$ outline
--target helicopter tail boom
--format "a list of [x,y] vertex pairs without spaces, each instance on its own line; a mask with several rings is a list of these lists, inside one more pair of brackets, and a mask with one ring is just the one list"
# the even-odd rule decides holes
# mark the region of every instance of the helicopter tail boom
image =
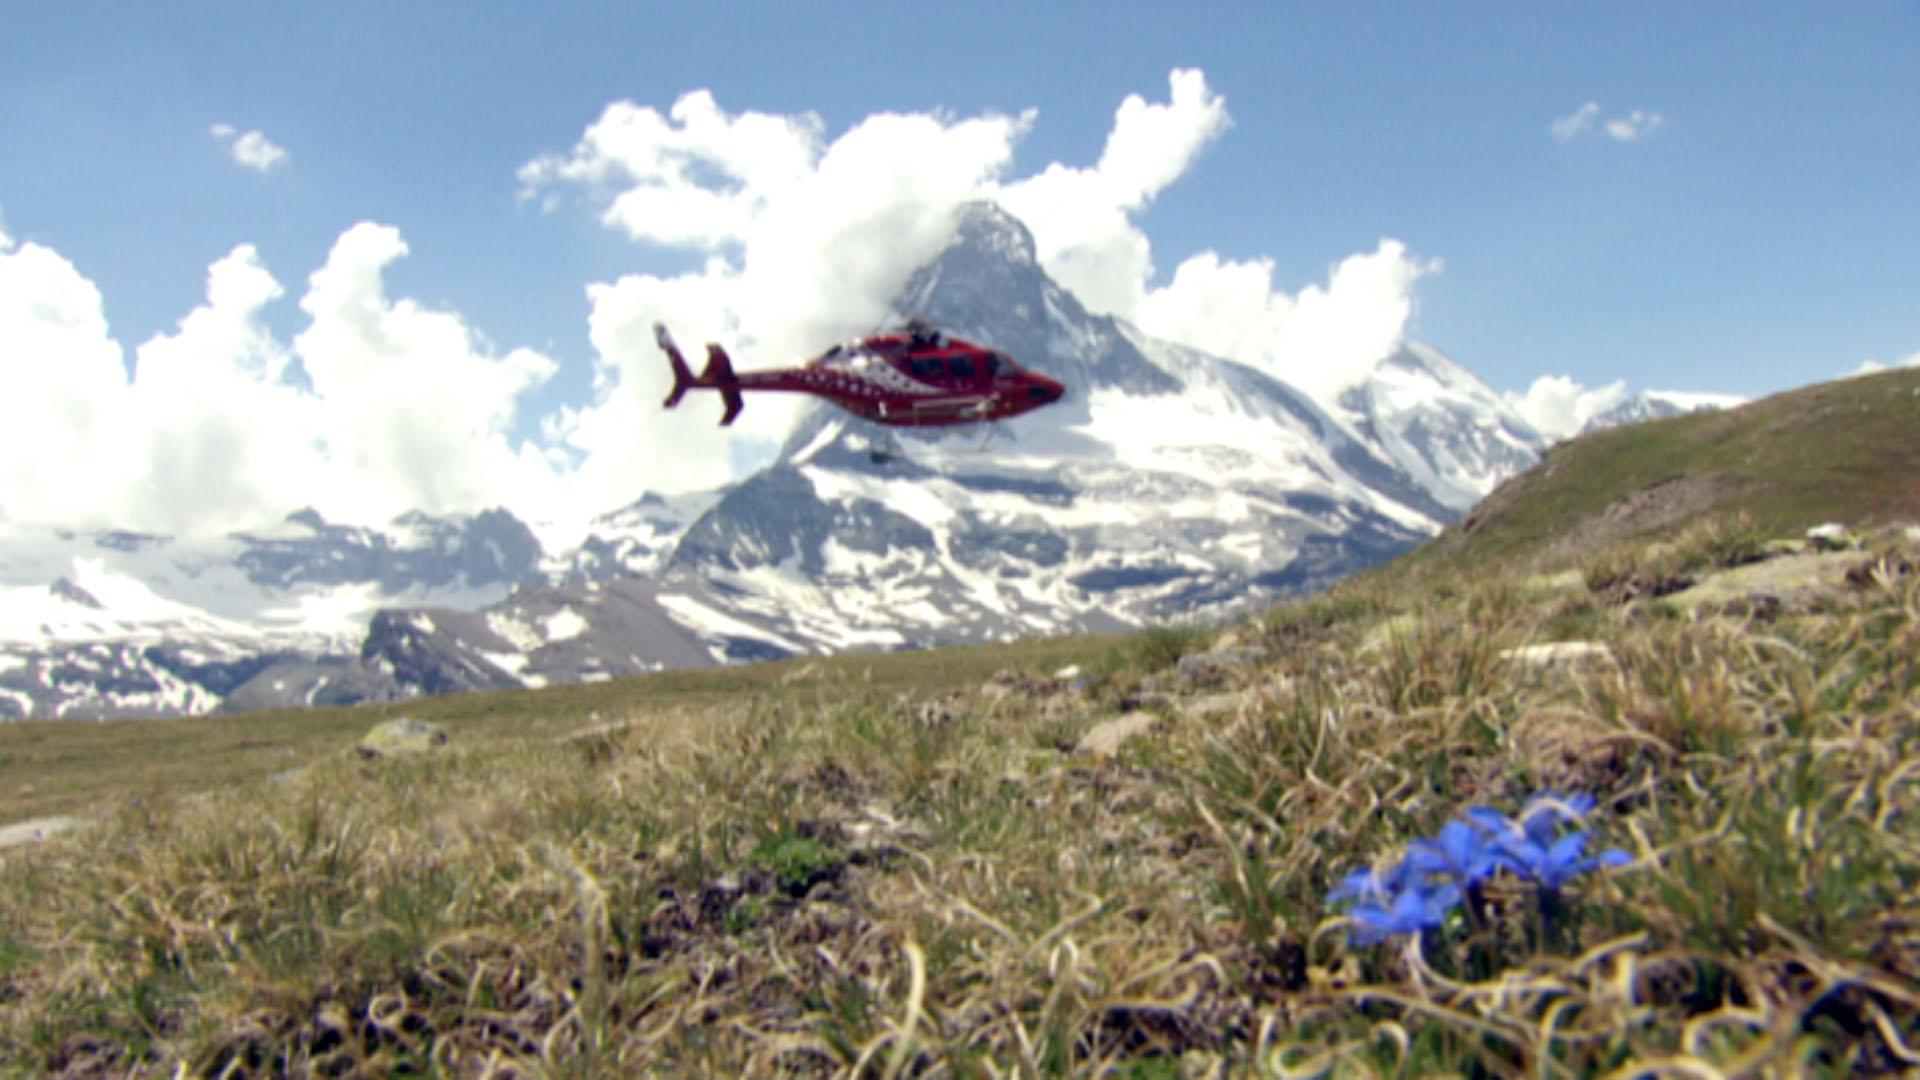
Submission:
[[664,324],[655,323],[655,340],[670,362],[674,381],[672,388],[663,403],[665,408],[674,408],[690,388],[709,388],[718,390],[721,394],[725,408],[721,425],[730,425],[743,407],[738,379],[724,350],[718,345],[709,344],[707,365],[699,377],[695,378]]

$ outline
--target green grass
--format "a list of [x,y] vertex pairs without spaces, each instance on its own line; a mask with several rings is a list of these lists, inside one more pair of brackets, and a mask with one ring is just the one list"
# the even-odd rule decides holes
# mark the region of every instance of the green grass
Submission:
[[1554,447],[1540,465],[1503,486],[1436,541],[1416,552],[1410,563],[1438,562],[1450,572],[1594,550],[1614,543],[1667,534],[1703,519],[1744,516],[1754,531],[1769,536],[1790,536],[1827,520],[1862,526],[1920,519],[1920,372],[1902,369],[1790,391],[1732,410],[1694,414],[1609,429]]
[[[1208,688],[1185,686],[1171,659],[1212,645],[1199,631],[979,650],[797,662],[570,690],[425,701],[408,710],[454,729],[451,747],[419,761],[364,762],[346,751],[389,708],[202,721],[175,746],[201,747],[248,722],[311,748],[293,777],[276,758],[197,789],[183,783],[115,803],[99,825],[0,859],[0,1072],[135,1075],[851,1075],[868,1076],[1641,1075],[1663,1071],[1836,1076],[1914,1068],[1920,1044],[1920,575],[1895,573],[1759,619],[1734,611],[1681,618],[1578,582],[1546,591],[1494,581],[1421,591],[1357,580],[1239,628],[1242,646],[1266,657]],[[1345,871],[1393,855],[1470,805],[1512,810],[1537,789],[1594,793],[1595,842],[1631,852],[1632,866],[1580,877],[1549,907],[1509,876],[1419,944],[1354,945],[1324,895]],[[1104,761],[1074,753],[1068,737],[1144,696],[1157,700],[1162,723]],[[1525,670],[1499,655],[1571,624],[1614,658],[1588,670]],[[1648,566],[1705,573],[1746,548],[1718,534],[1652,549]],[[1047,676],[1070,661],[1111,675],[1077,690]],[[630,725],[581,740],[555,741],[596,718]],[[1223,692],[1235,707],[1190,715],[1186,705]]]
[[665,673],[645,678],[532,691],[476,693],[349,709],[286,710],[153,721],[43,721],[0,724],[0,823],[46,815],[94,813],[127,800],[224,787],[285,772],[336,752],[380,720],[405,714],[443,725],[466,745],[538,740],[640,713],[704,708],[725,701],[811,702],[852,690],[873,696],[924,695],[978,683],[1005,668],[1045,673],[1067,665],[1100,663],[1121,648],[1121,638],[1081,637],[976,647],[791,660],[733,668]]

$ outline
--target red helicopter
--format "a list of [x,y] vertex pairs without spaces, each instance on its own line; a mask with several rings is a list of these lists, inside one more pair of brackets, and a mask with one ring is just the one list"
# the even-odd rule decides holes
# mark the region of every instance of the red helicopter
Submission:
[[663,324],[655,324],[656,340],[673,367],[674,385],[663,406],[674,408],[688,389],[717,389],[725,406],[721,426],[730,425],[742,410],[742,392],[751,390],[807,393],[822,397],[864,419],[897,426],[947,426],[1004,419],[1055,402],[1064,395],[1064,386],[1052,379],[1024,369],[1003,353],[943,334],[916,319],[901,330],[834,346],[801,367],[735,374],[728,354],[718,344],[709,344],[706,368],[696,379]]

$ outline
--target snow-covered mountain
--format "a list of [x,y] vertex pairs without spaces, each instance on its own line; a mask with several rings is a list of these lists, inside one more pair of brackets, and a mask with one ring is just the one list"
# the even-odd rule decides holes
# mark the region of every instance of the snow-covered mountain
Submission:
[[[776,463],[731,490],[683,536],[661,575],[663,599],[710,635],[729,626],[728,658],[814,649],[973,641],[1224,613],[1325,583],[1393,555],[1439,528],[1454,512],[1376,441],[1381,430],[1398,434],[1409,409],[1375,414],[1372,429],[1336,417],[1293,388],[1244,366],[1156,341],[1111,318],[1091,314],[1041,272],[1025,228],[993,206],[969,207],[951,246],[907,285],[900,307],[972,340],[991,342],[1072,388],[1065,401],[1011,422],[985,447],[979,434],[881,428],[823,409],[796,433]],[[1475,461],[1464,467],[1498,478],[1500,464]]]
[[1410,343],[1335,401],[1322,403],[1262,371],[1150,338],[1120,320],[1090,313],[1043,273],[1026,228],[995,206],[967,207],[949,246],[904,287],[897,308],[1006,351],[1069,386],[1069,398],[985,433],[882,428],[821,405],[768,467],[721,492],[666,498],[651,495],[595,521],[581,544],[544,553],[528,528],[501,510],[457,520],[411,515],[382,530],[346,529],[303,512],[276,529],[193,546],[149,537],[18,532],[0,535],[0,716],[85,716],[375,700],[454,690],[596,680],[655,669],[851,648],[898,648],[1218,616],[1319,586],[1413,546],[1533,458],[1545,441],[1471,373],[1430,348]]
[[1342,394],[1336,404],[1340,416],[1362,433],[1368,444],[1409,474],[1420,487],[1454,513],[1464,512],[1504,479],[1532,465],[1545,445],[1543,437],[1515,413],[1500,394],[1439,351],[1418,342],[1410,342],[1378,364],[1366,381]]
[[518,585],[535,579],[541,547],[527,526],[502,509],[451,519],[405,514],[383,530],[329,524],[309,509],[293,514],[276,528],[193,542],[126,532],[87,533],[12,525],[0,527],[0,718],[135,715],[209,711],[272,665],[344,656],[359,649],[375,613],[386,606],[430,604],[472,609],[502,600]]
[[1641,391],[1626,395],[1620,402],[1596,413],[1584,423],[1576,434],[1583,434],[1621,425],[1681,415],[1697,411],[1730,408],[1743,403],[1746,399],[1731,395],[1706,394],[1657,391]]

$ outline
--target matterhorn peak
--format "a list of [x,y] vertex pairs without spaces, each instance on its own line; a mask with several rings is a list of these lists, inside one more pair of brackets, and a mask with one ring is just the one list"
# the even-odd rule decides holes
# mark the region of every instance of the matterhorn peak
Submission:
[[1037,248],[1031,232],[1026,225],[996,203],[988,200],[977,200],[961,206],[954,236],[948,247],[968,247],[984,254],[992,254],[1009,265],[1022,267],[1037,267]]

